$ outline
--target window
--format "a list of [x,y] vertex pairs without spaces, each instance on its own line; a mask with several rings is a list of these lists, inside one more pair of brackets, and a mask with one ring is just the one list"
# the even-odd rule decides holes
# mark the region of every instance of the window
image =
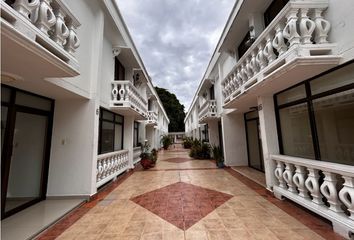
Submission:
[[100,154],[117,151],[123,149],[123,133],[124,125],[123,127],[124,118],[123,116],[113,113],[104,109],[101,109],[100,114],[99,133],[98,154]]
[[134,122],[134,130],[133,141],[133,145],[134,147],[138,147],[139,139],[139,127],[140,123],[138,122]]
[[253,37],[252,40],[250,34],[248,31],[246,35],[238,47],[238,58],[240,59],[246,52],[253,43],[254,41]]
[[125,80],[125,68],[121,62],[119,61],[117,57],[115,59],[115,80]]
[[209,142],[208,126],[208,124],[205,124],[202,128],[204,130],[200,131],[202,132],[202,138],[203,142]]
[[265,26],[266,28],[278,14],[288,2],[290,0],[274,0],[267,9],[264,14],[264,18]]
[[280,148],[282,154],[307,158],[350,165],[354,165],[354,63],[350,63],[326,73],[316,77],[275,95],[275,102],[277,110],[277,117]]
[[210,100],[215,100],[215,96],[214,85],[212,85],[209,90],[210,92]]

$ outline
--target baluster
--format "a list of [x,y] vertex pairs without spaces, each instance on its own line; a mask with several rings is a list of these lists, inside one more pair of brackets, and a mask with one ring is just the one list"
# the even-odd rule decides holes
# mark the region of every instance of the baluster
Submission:
[[277,166],[275,170],[275,175],[279,182],[279,187],[284,188],[282,189],[286,189],[286,184],[283,177],[284,168],[284,164],[280,161],[275,161],[277,162]]
[[251,68],[255,75],[256,74],[259,72],[259,68],[256,60],[256,53],[254,52],[251,53],[251,58],[250,62]]
[[69,30],[69,34],[66,40],[65,49],[67,52],[73,55],[78,47],[80,46],[80,41],[78,37],[76,32],[76,28],[71,20],[67,24]]
[[129,82],[128,84],[124,84],[125,88],[126,88],[126,92],[124,98],[125,102],[126,101],[134,100],[130,97],[131,93],[131,88]]
[[247,58],[245,66],[245,69],[247,77],[250,78],[253,76],[253,72],[251,68],[250,62],[251,61]]
[[300,10],[300,20],[299,27],[303,44],[312,44],[311,37],[312,39],[312,33],[314,32],[315,28],[316,25],[315,25],[314,21],[310,20],[308,16],[308,13],[309,9],[305,8],[301,9]]
[[279,56],[283,55],[288,49],[284,39],[283,32],[283,25],[282,23],[278,23],[275,27],[276,35],[275,33],[275,38],[274,38],[272,43],[274,48],[276,49],[279,54]]
[[16,0],[12,5],[15,10],[28,19],[29,19],[31,13],[39,6],[40,2],[39,0],[35,0],[29,1],[31,0]]
[[283,35],[289,42],[291,47],[295,44],[299,44],[300,42],[300,36],[297,31],[297,18],[298,20],[297,14],[299,9],[295,9],[297,8],[290,10],[286,17],[287,21],[286,25],[283,31]]
[[240,82],[240,86],[244,83],[243,79],[241,75],[240,68],[238,68],[237,71],[237,78],[238,78]]
[[48,30],[49,31],[50,30],[52,26],[54,26],[56,22],[56,18],[50,5],[51,1],[52,0],[41,0],[38,10],[38,13],[37,20],[35,24],[38,28],[40,30],[48,36],[49,36]]
[[66,43],[66,39],[69,35],[69,30],[64,21],[65,13],[58,7],[54,9],[54,13],[56,17],[56,22],[54,26],[54,29],[52,37],[53,41],[54,41],[62,47]]
[[112,92],[113,101],[115,102],[117,101],[118,93],[118,84],[114,82],[112,84],[113,87]]
[[266,37],[266,43],[265,47],[263,51],[264,55],[267,59],[269,64],[274,61],[277,57],[275,53],[274,52],[272,42],[271,36],[269,33]]
[[263,44],[260,43],[258,47],[258,53],[256,57],[256,60],[259,66],[260,66],[260,70],[264,69],[267,65],[267,62],[263,52]]
[[343,212],[342,208],[341,210],[341,205],[339,199],[338,200],[338,195],[336,187],[337,179],[337,175],[333,173],[329,172],[323,172],[325,176],[324,181],[321,186],[320,189],[322,194],[326,197],[328,202],[330,205],[329,209],[335,212]]
[[293,177],[293,181],[295,185],[296,185],[299,191],[299,196],[303,197],[304,198],[309,198],[308,190],[307,190],[305,186],[306,172],[305,167],[299,165],[295,165],[296,169],[295,173]]
[[125,88],[125,84],[123,83],[124,84],[119,84],[119,88],[118,92],[119,96],[119,101],[124,101],[125,99],[126,92]]
[[342,176],[345,181],[342,188],[339,193],[339,198],[347,208],[350,214],[349,218],[352,220],[354,220],[354,178],[352,177],[346,176]]
[[241,66],[240,74],[241,74],[243,81],[243,82],[247,82],[248,78],[245,68],[245,65]]
[[322,16],[323,9],[315,9],[314,12],[314,21],[316,26],[315,29],[315,42],[318,44],[328,43],[327,42],[328,33],[330,30],[331,25],[329,21],[325,20]]
[[312,202],[317,203],[315,204],[323,205],[322,196],[320,192],[319,181],[320,175],[319,177],[319,172],[317,169],[309,168],[308,166],[308,170],[309,172],[308,177],[305,181],[305,185],[308,190],[310,191],[312,198]]
[[283,177],[288,186],[288,191],[295,193],[297,193],[297,191],[296,187],[293,182],[293,178],[294,168],[293,164],[287,163],[285,163],[286,167],[284,172],[283,173]]

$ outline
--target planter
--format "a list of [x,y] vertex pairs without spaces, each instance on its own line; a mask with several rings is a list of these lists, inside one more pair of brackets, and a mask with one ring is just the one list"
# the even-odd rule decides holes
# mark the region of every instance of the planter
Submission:
[[225,167],[224,162],[216,162],[216,166],[219,168],[224,168]]
[[152,161],[149,159],[142,159],[140,162],[142,166],[144,169],[148,169],[152,167]]

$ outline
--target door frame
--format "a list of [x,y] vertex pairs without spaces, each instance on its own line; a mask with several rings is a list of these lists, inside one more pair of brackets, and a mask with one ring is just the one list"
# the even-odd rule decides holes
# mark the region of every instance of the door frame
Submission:
[[[2,159],[1,164],[1,188],[2,186],[1,195],[1,219],[6,218],[34,204],[46,199],[47,186],[48,182],[49,165],[51,145],[53,125],[54,109],[54,100],[29,92],[5,85],[1,83],[1,88],[8,88],[10,91],[10,102],[1,102],[1,106],[6,106],[8,109],[6,126],[4,134],[4,140],[1,156]],[[6,212],[5,211],[6,198],[7,192],[13,147],[14,132],[16,120],[16,114],[19,112],[45,116],[47,117],[46,133],[43,154],[40,188],[40,196],[34,199]],[[38,109],[31,107],[19,105],[15,103],[16,97],[16,92],[22,92],[28,95],[34,96],[51,101],[51,107],[49,111]]]
[[[248,161],[248,167],[249,167],[262,172],[265,172],[264,159],[263,154],[262,141],[261,141],[259,128],[260,124],[259,119],[259,117],[260,116],[248,119],[247,120],[246,115],[249,113],[257,111],[257,116],[258,114],[258,110],[255,110],[247,112],[244,113],[244,117],[246,136],[247,153]],[[257,136],[259,147],[259,155],[261,162],[260,161],[261,169],[251,166],[250,157],[249,141],[248,137],[248,133],[247,122],[251,122],[252,121],[256,121],[257,125]]]

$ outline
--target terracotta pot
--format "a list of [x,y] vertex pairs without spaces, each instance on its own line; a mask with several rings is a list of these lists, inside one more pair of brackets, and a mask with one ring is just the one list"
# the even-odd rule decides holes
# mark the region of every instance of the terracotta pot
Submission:
[[142,159],[140,162],[142,166],[144,169],[148,169],[152,167],[152,165],[151,167],[152,163],[151,160],[147,159]]

